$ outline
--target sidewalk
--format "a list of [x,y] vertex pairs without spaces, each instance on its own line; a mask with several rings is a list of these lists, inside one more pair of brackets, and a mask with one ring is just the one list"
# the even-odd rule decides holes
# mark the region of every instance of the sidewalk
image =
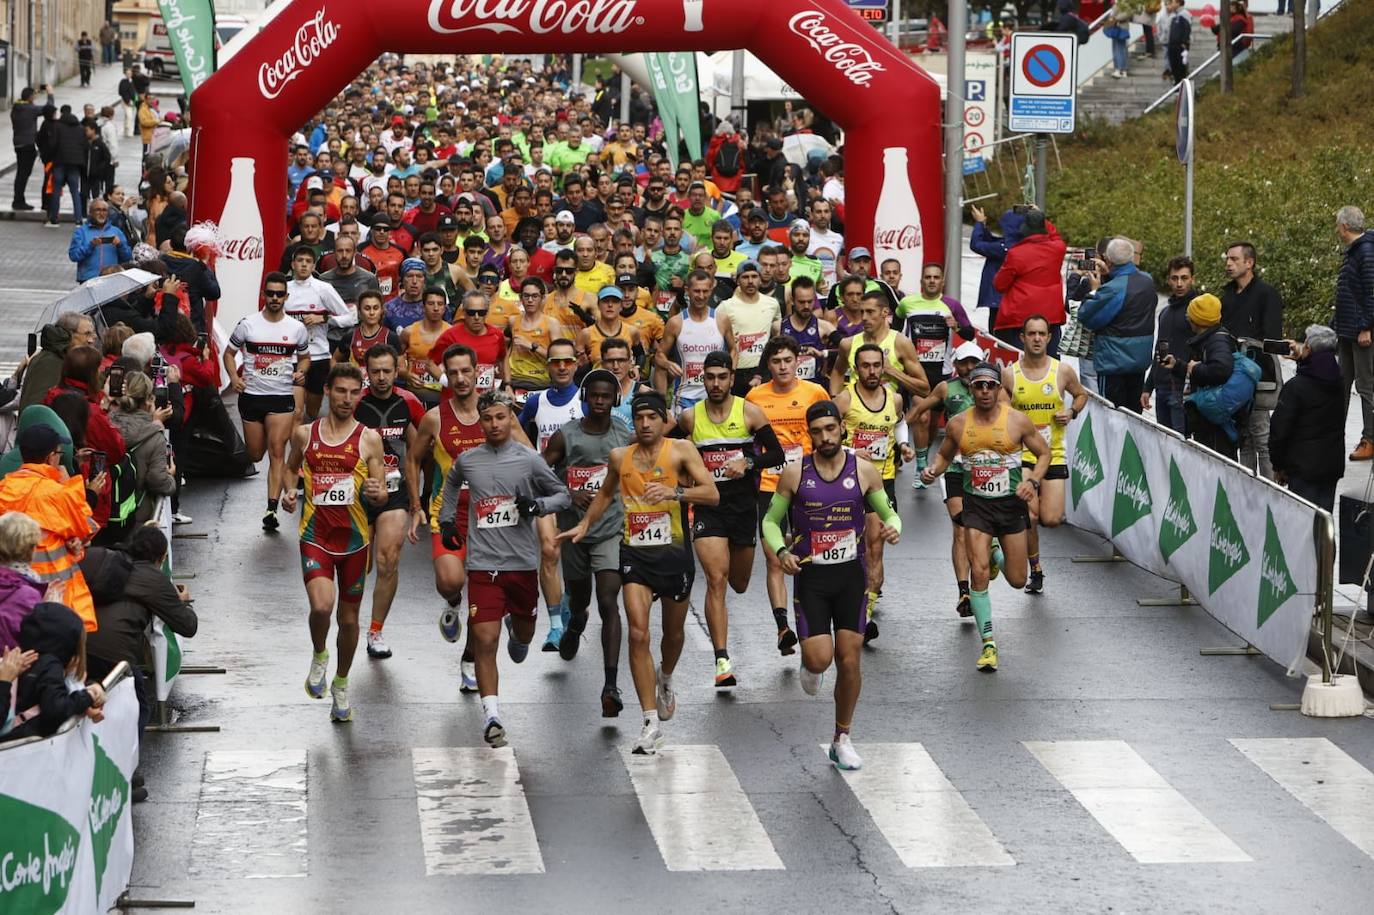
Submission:
[[[85,104],[93,104],[98,109],[105,105],[114,105],[116,122],[121,128],[116,181],[127,187],[136,187],[141,177],[141,143],[136,127],[133,137],[122,137],[122,113],[118,99],[118,85],[122,77],[122,67],[118,63],[107,66],[96,66],[90,87],[81,87],[77,77],[55,86],[54,105],[70,104],[74,113],[80,118]],[[38,210],[16,213],[11,208],[13,197],[13,173],[17,165],[13,142],[13,132],[9,118],[5,117],[0,123],[0,219],[42,223],[46,216]],[[36,207],[39,203],[42,174],[41,162],[37,162],[25,190],[25,199]],[[182,90],[180,82],[157,80],[152,84],[155,95],[173,97]],[[72,216],[70,200],[65,198],[61,221],[70,224]],[[38,95],[35,100],[41,105],[46,99]]]

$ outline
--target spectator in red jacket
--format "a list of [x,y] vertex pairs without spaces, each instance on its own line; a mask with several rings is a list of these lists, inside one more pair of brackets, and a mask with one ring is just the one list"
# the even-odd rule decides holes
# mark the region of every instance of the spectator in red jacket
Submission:
[[[720,124],[710,141],[706,157],[711,178],[722,193],[733,194],[737,192],[746,169],[747,157],[747,146],[731,122],[726,118]],[[734,147],[722,157],[719,152],[726,146]]]
[[[47,392],[42,403],[50,406],[56,398],[65,393],[76,393],[86,398],[90,405],[85,435],[85,448],[104,453],[106,467],[113,467],[125,456],[125,443],[122,435],[101,407],[102,388],[99,378],[99,369],[102,358],[101,351],[92,346],[79,346],[68,350],[63,361],[61,381]],[[108,486],[96,493],[97,501],[91,506],[97,525],[104,527],[110,516],[110,491]]]
[[1025,319],[1038,314],[1047,319],[1052,327],[1051,355],[1056,356],[1060,334],[1065,318],[1065,303],[1062,273],[1066,244],[1043,212],[1033,209],[1025,215],[1021,239],[1008,250],[1004,262],[992,280],[994,287],[1002,296],[993,331],[997,338],[1019,348],[1019,334]]

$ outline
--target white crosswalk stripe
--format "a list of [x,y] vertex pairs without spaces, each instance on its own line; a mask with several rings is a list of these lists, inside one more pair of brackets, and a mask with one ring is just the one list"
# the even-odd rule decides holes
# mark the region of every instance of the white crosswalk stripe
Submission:
[[1305,806],[1368,856],[1374,857],[1374,774],[1325,738],[1271,738],[1267,739],[1231,739],[1231,744]]
[[192,848],[190,872],[195,876],[240,878],[306,877],[308,868],[307,827],[307,752],[302,749],[278,750],[230,750],[206,752]]
[[[846,782],[906,867],[1001,866],[1016,864],[919,742],[882,744],[855,744],[864,762],[864,769],[843,773]],[[828,751],[828,745],[821,744],[822,752]]]
[[714,745],[671,745],[655,756],[634,756],[627,750],[622,751],[640,806],[667,868],[671,871],[740,870],[783,869],[783,865],[723,753]]
[[519,874],[544,873],[544,867],[513,748],[460,747],[456,748],[413,748],[412,759],[427,876]]
[[1099,823],[1140,863],[1249,862],[1251,858],[1208,820],[1123,740],[1027,742],[1023,744]]

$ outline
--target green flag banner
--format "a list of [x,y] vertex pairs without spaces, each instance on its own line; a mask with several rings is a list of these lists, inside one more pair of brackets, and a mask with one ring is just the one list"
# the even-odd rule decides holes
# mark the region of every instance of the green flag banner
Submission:
[[677,168],[681,143],[685,142],[690,160],[699,158],[703,155],[699,110],[700,98],[694,52],[644,53],[658,111],[665,128],[665,142],[673,169]]
[[213,0],[158,0],[169,41],[174,52],[187,97],[214,72],[216,65],[214,44],[215,38]]
[[649,75],[652,89],[659,116],[664,126],[665,144],[671,165],[676,170],[679,158],[679,131],[677,119],[677,103],[675,98],[671,74],[664,59],[667,55],[660,53],[647,53],[643,55]]
[[1318,584],[1314,521],[1320,509],[1284,493],[1236,465],[1182,439],[1140,415],[1112,408],[1106,401],[1091,395],[1086,409],[1065,430],[1065,452],[1070,475],[1068,520],[1077,527],[1103,535],[1131,563],[1181,585],[1219,622],[1289,670],[1298,670],[1304,655]]

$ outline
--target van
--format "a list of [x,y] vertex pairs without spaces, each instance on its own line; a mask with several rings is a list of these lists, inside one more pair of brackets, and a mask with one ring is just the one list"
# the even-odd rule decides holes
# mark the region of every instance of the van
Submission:
[[[143,70],[154,78],[171,79],[181,79],[176,57],[162,19],[159,17],[150,21],[147,42],[142,50]],[[223,46],[218,30],[215,35],[214,44],[216,52]]]

